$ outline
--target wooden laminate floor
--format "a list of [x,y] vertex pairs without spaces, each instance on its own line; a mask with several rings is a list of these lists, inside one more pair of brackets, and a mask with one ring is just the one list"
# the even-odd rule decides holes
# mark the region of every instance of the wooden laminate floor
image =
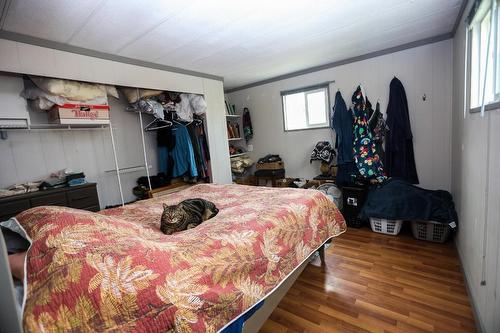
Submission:
[[414,240],[407,231],[395,237],[373,233],[369,228],[351,229],[334,240],[333,244],[326,252],[326,268],[322,269],[318,261],[308,265],[261,329],[261,333],[310,332],[440,332],[447,333],[476,332],[472,311],[461,271],[458,257],[453,243],[439,244]]

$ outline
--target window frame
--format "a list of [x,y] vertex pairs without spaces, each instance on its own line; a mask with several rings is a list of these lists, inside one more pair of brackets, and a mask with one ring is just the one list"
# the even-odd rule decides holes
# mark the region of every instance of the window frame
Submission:
[[[319,129],[330,128],[330,95],[329,82],[314,85],[290,90],[282,91],[280,93],[282,107],[282,111],[283,127],[284,132],[290,132],[308,130],[314,130]],[[287,129],[287,115],[285,109],[285,99],[287,95],[297,94],[298,93],[304,93],[304,102],[306,126],[308,126],[304,128],[292,129]],[[309,125],[309,115],[307,95],[318,92],[320,91],[325,91],[325,108],[326,122],[316,125]]]
[[[491,0],[497,2],[496,17],[494,17],[490,7],[478,18],[473,27],[468,28],[466,32],[468,41],[467,50],[467,74],[466,78],[468,82],[466,86],[467,106],[470,113],[477,113],[481,112],[481,105],[472,107],[472,90],[477,89],[480,93],[482,82],[478,82],[479,85],[473,87],[472,69],[473,65],[472,61],[473,39],[473,35],[475,34],[480,37],[481,30],[477,31],[477,27],[480,27],[483,20],[490,12],[490,24],[494,24],[492,34],[492,40],[489,47],[494,49],[494,56],[491,68],[487,69],[493,73],[493,101],[486,102],[483,110],[488,111],[500,109],[500,88],[497,92],[497,80],[500,80],[496,74],[500,69],[500,33],[499,35],[500,25],[500,0]],[[481,62],[475,66],[478,66],[478,71],[479,81],[481,78]],[[479,44],[478,54],[477,58],[481,61],[481,44]],[[482,95],[478,93],[479,103],[481,102]]]

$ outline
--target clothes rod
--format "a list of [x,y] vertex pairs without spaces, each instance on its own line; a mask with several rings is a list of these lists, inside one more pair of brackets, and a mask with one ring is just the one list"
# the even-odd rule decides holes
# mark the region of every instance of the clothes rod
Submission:
[[[119,168],[119,172],[122,173],[127,173],[139,171],[144,170],[146,169],[144,165],[139,165],[141,166],[136,166],[121,168]],[[116,169],[110,169],[112,170],[107,170],[104,172],[109,173],[113,173],[117,171]],[[148,169],[152,169],[152,165],[148,165]]]
[[32,126],[28,128],[1,128],[0,131],[14,131],[12,130],[19,131],[72,131],[80,131],[99,130],[104,130],[109,128],[109,126],[104,127],[70,127],[72,126],[64,127],[34,127]]

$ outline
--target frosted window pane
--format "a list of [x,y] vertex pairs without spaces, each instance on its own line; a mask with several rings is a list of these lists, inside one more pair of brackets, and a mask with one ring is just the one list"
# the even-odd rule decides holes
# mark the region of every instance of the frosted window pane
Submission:
[[327,123],[327,117],[325,109],[326,109],[326,99],[324,91],[320,91],[316,92],[307,94],[307,99],[308,117],[309,125],[319,125]]
[[481,23],[480,52],[480,71],[479,90],[479,94],[478,105],[481,105],[483,93],[483,86],[485,89],[485,98],[484,100],[485,104],[493,100],[493,69],[494,45],[492,42],[490,45],[490,56],[488,62],[488,73],[486,77],[486,83],[484,86],[484,81],[486,73],[486,68],[488,48],[488,44],[489,32],[491,20],[491,15],[487,14]]
[[500,100],[500,5],[498,5],[497,12],[497,18],[496,23],[497,27],[497,31],[496,36],[497,34],[496,51],[496,87],[497,101]]
[[292,94],[284,96],[285,122],[285,129],[290,130],[299,129],[307,127],[306,119],[305,104],[305,95],[302,91],[301,93]]
[[471,37],[471,85],[470,90],[471,98],[471,107],[473,108],[479,106],[479,64],[480,66],[479,57],[480,44],[479,31],[479,25],[472,30]]

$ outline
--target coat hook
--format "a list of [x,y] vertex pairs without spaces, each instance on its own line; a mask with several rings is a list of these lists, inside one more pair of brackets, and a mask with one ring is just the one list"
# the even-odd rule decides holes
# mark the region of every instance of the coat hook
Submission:
[[426,97],[427,99],[425,92],[423,96],[422,95],[422,100],[425,101],[426,101]]

